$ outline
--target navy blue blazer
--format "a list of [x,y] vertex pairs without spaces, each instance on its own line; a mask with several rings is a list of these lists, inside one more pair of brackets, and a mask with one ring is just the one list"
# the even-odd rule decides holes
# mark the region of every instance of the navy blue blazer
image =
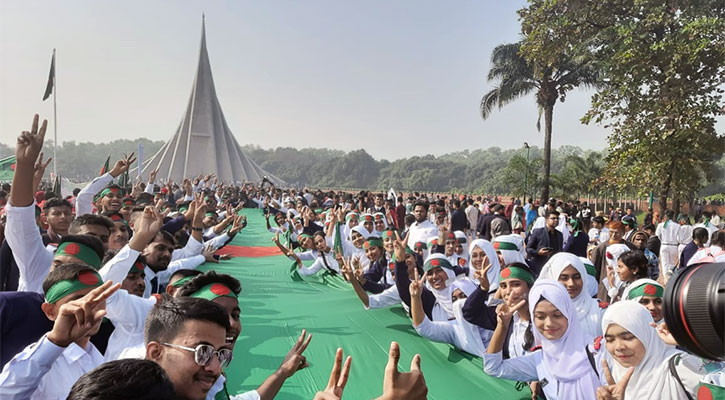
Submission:
[[[550,257],[552,255],[562,251],[563,239],[562,233],[555,229],[554,232],[558,239],[556,243],[550,243],[548,231],[546,227],[534,229],[528,239],[526,248],[527,258],[529,265],[537,276],[543,266]],[[538,255],[538,250],[548,247],[553,249],[552,253],[548,256],[542,256]]]

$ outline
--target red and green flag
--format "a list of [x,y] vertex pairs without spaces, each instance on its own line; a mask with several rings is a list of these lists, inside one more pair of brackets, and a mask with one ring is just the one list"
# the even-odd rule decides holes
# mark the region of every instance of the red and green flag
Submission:
[[101,169],[99,173],[99,175],[103,175],[109,171],[110,155],[109,155],[104,165]]
[[0,159],[0,181],[10,181],[13,179],[16,163],[16,157],[14,156],[4,158]]

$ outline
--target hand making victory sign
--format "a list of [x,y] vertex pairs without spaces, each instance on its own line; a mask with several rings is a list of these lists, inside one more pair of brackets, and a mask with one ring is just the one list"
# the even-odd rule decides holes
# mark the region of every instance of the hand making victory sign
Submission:
[[603,372],[608,385],[597,388],[596,395],[596,400],[624,400],[626,388],[631,377],[634,371],[634,367],[630,367],[617,384],[613,378],[607,361],[603,359],[602,362]]

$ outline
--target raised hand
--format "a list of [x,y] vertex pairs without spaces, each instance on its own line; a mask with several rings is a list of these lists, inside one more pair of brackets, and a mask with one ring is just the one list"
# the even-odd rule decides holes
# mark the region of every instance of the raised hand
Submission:
[[602,364],[604,375],[608,385],[597,388],[596,395],[596,400],[624,400],[626,388],[631,377],[634,371],[634,367],[630,367],[619,382],[617,384],[612,376],[607,360],[603,359]]
[[100,322],[106,314],[105,307],[105,300],[120,288],[120,284],[113,285],[112,281],[107,281],[100,286],[92,290],[84,296],[76,300],[73,300],[60,306],[52,329],[47,338],[55,344],[61,347],[65,347],[89,334],[95,325]]
[[148,243],[152,242],[156,235],[162,227],[163,222],[163,218],[153,206],[147,206],[141,216],[134,221],[133,231],[134,233],[129,243],[129,247],[138,251],[143,251]]
[[297,371],[309,366],[303,353],[308,346],[311,340],[311,335],[307,335],[306,329],[303,329],[300,336],[295,344],[287,354],[284,359],[278,370],[285,378],[289,378]]
[[127,157],[125,154],[123,159],[117,161],[114,166],[109,173],[114,179],[124,172],[128,170],[131,165],[136,159],[133,152],[129,155]]
[[385,400],[404,399],[409,400],[426,399],[428,389],[423,375],[420,369],[420,355],[416,354],[411,361],[410,372],[399,373],[398,369],[398,365],[400,357],[400,351],[398,343],[391,342],[389,353],[389,359],[384,372],[383,394],[377,400]]
[[206,247],[202,250],[202,254],[205,258],[205,262],[215,263],[219,263],[219,261],[215,258],[214,257],[214,249],[208,248],[210,247]]
[[[53,158],[51,157],[43,163],[43,153],[41,150],[38,160],[34,165],[33,188],[33,193],[37,192],[47,167]],[[60,193],[57,194],[60,195]]]
[[424,285],[425,280],[425,276],[421,278],[419,275],[417,267],[414,272],[414,278],[409,285],[409,289],[411,297],[420,297],[422,294],[422,289]]
[[654,322],[651,322],[650,325],[657,330],[658,335],[663,342],[668,345],[677,346],[678,344],[676,340],[669,330],[665,322],[659,324],[659,325]]
[[496,308],[497,319],[498,323],[504,326],[508,327],[512,319],[514,313],[520,309],[526,304],[526,300],[521,300],[515,305],[511,307],[504,303],[499,304]]
[[243,215],[239,215],[235,217],[233,221],[232,226],[229,231],[229,235],[234,235],[241,231],[243,228],[246,221],[246,217]]
[[490,284],[489,280],[487,276],[487,272],[492,268],[492,264],[489,264],[483,267],[482,269],[474,271],[474,278],[478,280],[479,286],[483,292],[488,292],[490,288]]
[[155,182],[158,171],[158,168],[151,171],[149,177],[149,183],[153,183]]
[[42,125],[38,129],[39,115],[35,114],[33,118],[32,126],[30,131],[24,131],[18,136],[17,141],[15,154],[16,156],[16,164],[21,164],[30,166],[34,166],[40,152],[41,152],[47,127],[47,120],[43,120]]
[[335,358],[332,371],[326,389],[316,394],[313,400],[338,400],[342,397],[345,386],[347,382],[351,365],[352,356],[348,356],[345,361],[344,365],[342,365],[343,351],[340,347],[336,352]]

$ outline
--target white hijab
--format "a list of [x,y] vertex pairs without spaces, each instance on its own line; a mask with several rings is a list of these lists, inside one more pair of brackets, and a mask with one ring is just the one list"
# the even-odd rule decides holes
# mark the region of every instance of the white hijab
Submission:
[[[462,314],[462,309],[465,303],[465,299],[461,299],[452,304],[456,321],[456,334],[460,343],[460,348],[468,353],[482,357],[486,353],[486,349],[492,335],[492,331],[481,328],[466,321]],[[451,285],[452,292],[459,288],[462,291],[468,296],[475,290],[476,284],[466,277],[456,279]]]
[[543,267],[539,276],[546,279],[557,281],[563,270],[569,266],[574,267],[580,273],[583,283],[582,289],[578,296],[572,300],[576,309],[576,315],[583,333],[586,335],[589,341],[601,335],[601,309],[597,301],[590,296],[590,280],[587,279],[588,274],[584,265],[580,259],[576,255],[569,253],[557,253],[549,259]]
[[[489,292],[497,289],[499,285],[500,265],[496,252],[492,244],[488,241],[484,239],[478,239],[473,241],[472,241],[469,247],[469,254],[471,254],[474,248],[477,247],[484,251],[492,266],[488,271],[486,275],[487,275],[490,285]],[[469,279],[475,279],[474,276],[475,269],[471,263],[469,270]]]
[[619,243],[610,245],[606,249],[606,261],[609,268],[613,268],[615,272],[615,287],[619,288],[621,286],[622,282],[617,271],[618,264],[618,260],[621,255],[631,250],[627,245]]
[[[649,325],[653,320],[648,310],[638,303],[632,300],[623,300],[609,306],[602,319],[602,330],[606,333],[608,326],[615,323],[630,332],[643,344],[646,352],[641,362],[636,366],[627,386],[625,394],[625,399],[655,399],[662,400],[687,398],[680,385],[670,373],[668,367],[668,359],[678,352],[674,348],[666,345],[659,337],[655,329]],[[613,378],[618,381],[624,376],[628,369],[612,358],[611,366]]]
[[529,292],[529,311],[533,319],[537,303],[542,299],[546,299],[566,317],[568,324],[563,336],[556,340],[548,340],[540,333],[538,329],[534,329],[534,337],[541,345],[542,353],[542,361],[548,375],[558,382],[548,382],[558,388],[557,398],[564,399],[593,399],[600,384],[599,379],[590,362],[586,350],[586,345],[590,342],[581,330],[574,305],[566,290],[560,283],[550,279],[539,278]]
[[[442,289],[435,289],[430,285],[426,278],[425,284],[427,288],[435,297],[441,308],[448,314],[448,319],[456,317],[453,310],[453,305],[451,297],[452,292],[452,288],[451,284],[456,278],[455,274],[451,268],[440,268],[447,274],[446,287]],[[425,261],[426,263],[435,258],[448,261],[444,255],[439,253],[433,253],[428,256]]]
[[528,265],[525,259],[525,253],[521,251],[523,247],[523,236],[516,234],[511,234],[509,235],[505,235],[499,236],[495,238],[494,242],[503,242],[510,243],[516,246],[518,250],[509,250],[499,249],[497,250],[501,255],[504,261],[504,266],[517,262]]
[[561,338],[552,341],[545,338],[537,329],[532,329],[536,341],[541,343],[543,352],[542,357],[543,365],[549,376],[558,382],[548,382],[558,388],[557,398],[564,399],[595,399],[596,388],[601,385],[599,379],[589,360],[586,350],[586,345],[590,342],[581,330],[574,305],[566,289],[556,281],[539,277],[533,286],[529,294],[529,310],[533,318],[536,305],[541,299],[545,299],[552,303],[567,319],[568,323],[567,329]]
[[[591,297],[595,297],[598,292],[598,282],[597,278],[587,273],[587,278],[588,283],[587,288]],[[579,257],[586,269],[586,265],[590,265],[594,268],[593,264],[588,258],[584,257]]]

